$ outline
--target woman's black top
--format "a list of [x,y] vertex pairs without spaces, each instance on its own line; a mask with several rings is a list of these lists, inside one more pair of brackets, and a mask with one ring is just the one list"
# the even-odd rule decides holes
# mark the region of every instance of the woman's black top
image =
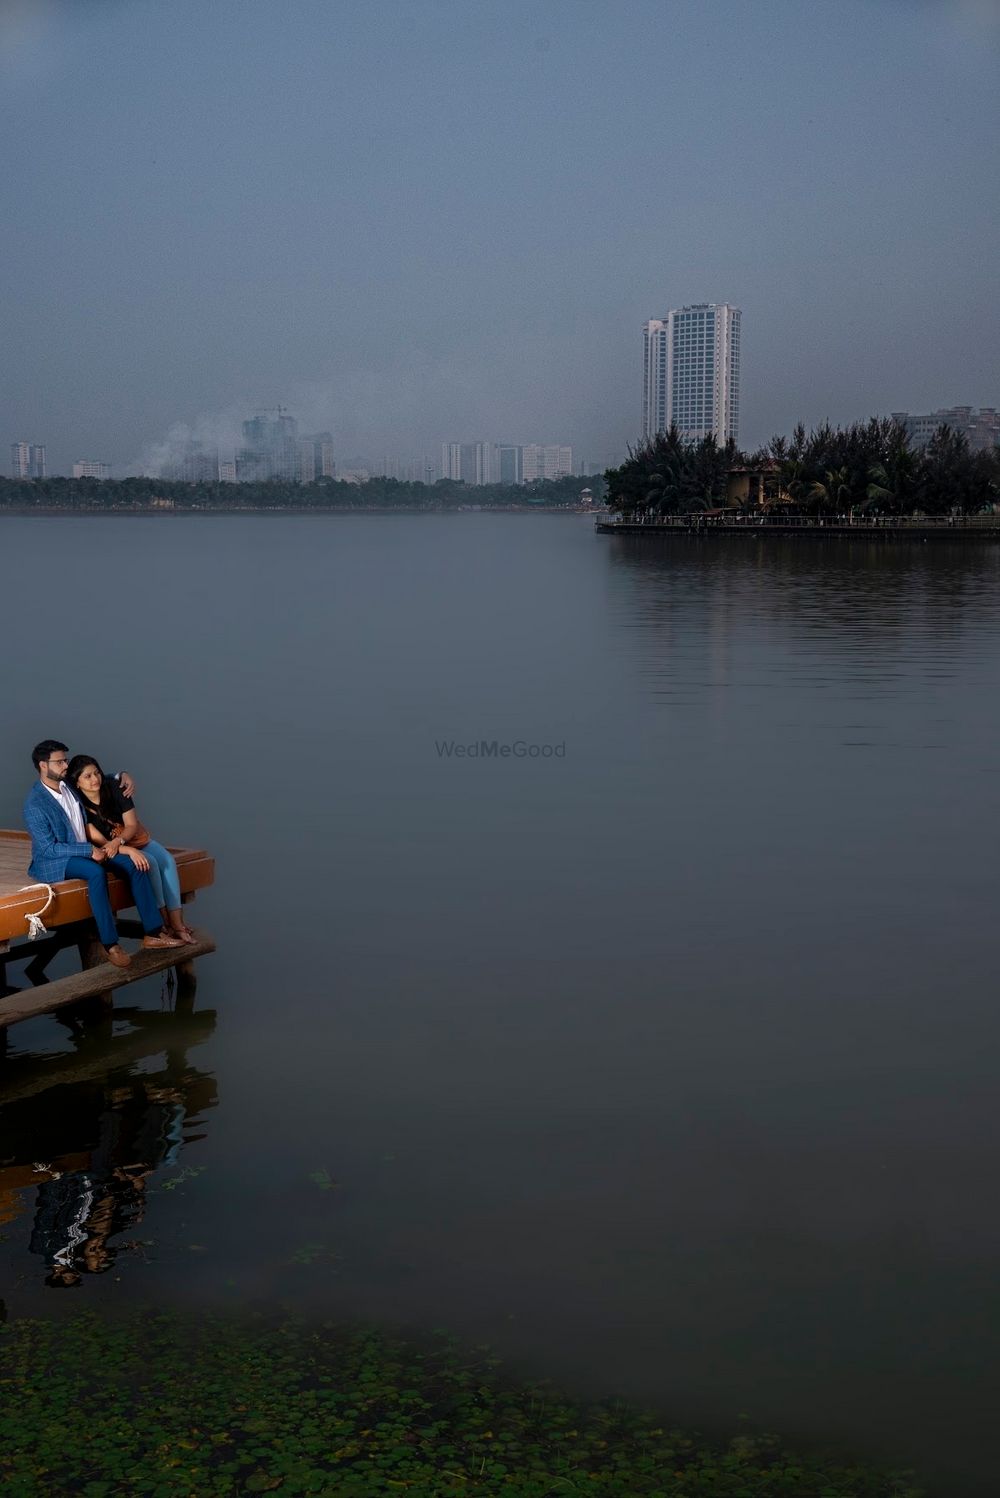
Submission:
[[105,839],[111,839],[113,835],[112,822],[123,823],[125,811],[134,810],[134,801],[123,794],[117,782],[108,779],[101,788],[103,796],[114,808],[113,817],[109,820],[100,806],[89,800],[81,791],[77,791],[86,822],[93,826]]

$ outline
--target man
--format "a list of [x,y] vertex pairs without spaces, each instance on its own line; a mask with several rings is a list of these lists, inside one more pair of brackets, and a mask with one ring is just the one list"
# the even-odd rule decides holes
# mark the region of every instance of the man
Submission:
[[32,760],[39,777],[26,798],[23,820],[32,840],[32,860],[28,870],[33,878],[49,884],[78,878],[86,881],[90,906],[109,960],[119,968],[129,967],[132,958],[121,948],[108,893],[106,871],[109,867],[128,880],[144,930],[143,948],[166,948],[184,945],[178,940],[160,934],[161,918],[147,873],[137,867],[129,857],[121,853],[121,839],[113,839],[99,848],[88,842],[81,805],[65,780],[69,761],[67,746],[55,740],[44,740],[32,752]]

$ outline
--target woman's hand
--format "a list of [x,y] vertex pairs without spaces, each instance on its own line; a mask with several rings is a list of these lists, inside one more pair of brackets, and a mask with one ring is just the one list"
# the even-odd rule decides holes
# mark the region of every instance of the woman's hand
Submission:
[[150,865],[148,859],[140,850],[125,846],[123,846],[121,852],[130,858],[136,868],[142,871],[148,871]]

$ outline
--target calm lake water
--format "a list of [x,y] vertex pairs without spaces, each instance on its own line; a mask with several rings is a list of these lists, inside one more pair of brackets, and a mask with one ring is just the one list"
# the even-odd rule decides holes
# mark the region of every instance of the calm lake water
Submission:
[[[120,993],[114,1025],[76,1035],[52,1016],[13,1030],[0,1115],[0,1278],[9,1317],[148,1302],[241,1305],[289,1301],[329,1315],[452,1329],[582,1393],[635,1395],[682,1419],[731,1428],[740,1412],[786,1435],[919,1464],[950,1494],[996,1492],[993,1370],[998,1357],[997,834],[1000,791],[1000,550],[957,547],[599,537],[585,516],[0,519],[4,669],[0,825],[19,826],[33,742],[50,734],[136,775],[141,816],[163,840],[212,849],[219,882],[192,910],[218,939],[188,1016],[156,979]],[[92,1269],[66,1294],[45,1287],[46,1268],[75,1214],[84,1171],[97,1183],[86,1223]],[[441,743],[566,746],[558,757],[448,758]],[[34,1162],[63,1169],[61,1181],[32,1177]]]

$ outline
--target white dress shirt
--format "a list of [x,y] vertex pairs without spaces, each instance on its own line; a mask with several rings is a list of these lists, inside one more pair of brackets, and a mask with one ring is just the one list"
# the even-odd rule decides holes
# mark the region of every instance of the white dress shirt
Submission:
[[59,791],[55,791],[48,785],[43,786],[59,804],[69,821],[76,841],[85,844],[88,840],[81,805],[74,793],[67,788],[64,784],[60,783]]

